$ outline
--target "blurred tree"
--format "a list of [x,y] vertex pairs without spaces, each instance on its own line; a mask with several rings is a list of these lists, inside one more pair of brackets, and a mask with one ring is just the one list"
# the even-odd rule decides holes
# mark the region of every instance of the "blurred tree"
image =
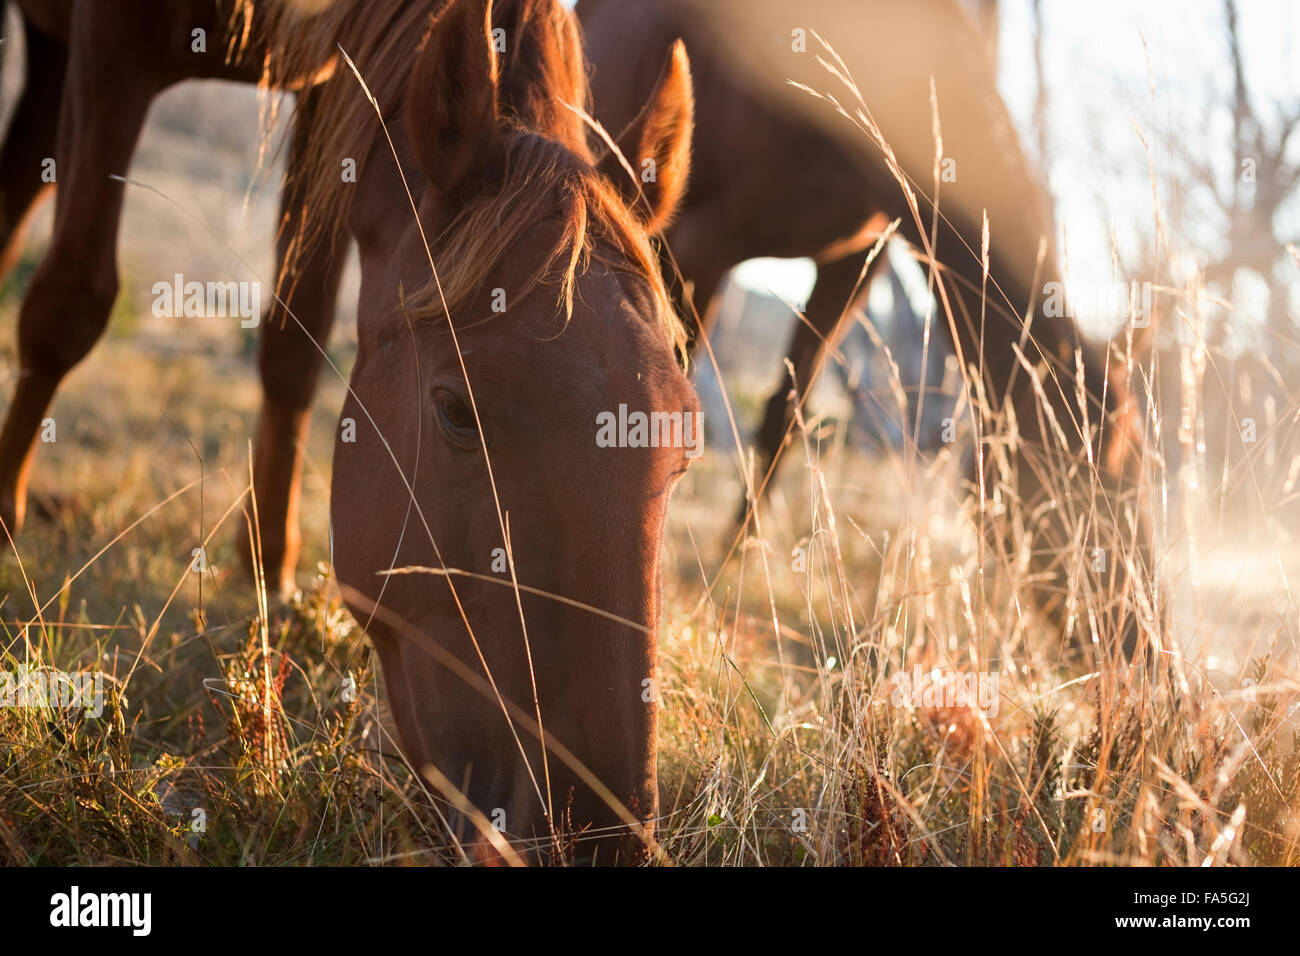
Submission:
[[1210,192],[1226,221],[1224,253],[1204,267],[1206,283],[1230,284],[1242,269],[1256,274],[1267,286],[1268,304],[1264,327],[1276,344],[1296,345],[1296,327],[1290,308],[1290,283],[1284,276],[1296,266],[1286,247],[1300,242],[1300,235],[1280,236],[1281,213],[1300,188],[1300,162],[1288,158],[1292,138],[1300,124],[1300,101],[1263,108],[1249,90],[1241,43],[1236,0],[1224,0],[1225,25],[1233,80],[1231,111],[1232,125],[1233,172],[1227,182],[1207,156],[1183,153],[1194,180]]

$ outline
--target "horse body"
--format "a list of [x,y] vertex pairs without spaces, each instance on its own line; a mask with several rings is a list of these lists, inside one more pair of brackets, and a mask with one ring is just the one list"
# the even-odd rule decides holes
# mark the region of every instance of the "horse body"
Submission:
[[[375,642],[406,758],[451,805],[453,829],[486,858],[516,852],[483,821],[488,814],[533,858],[558,829],[590,830],[580,855],[610,861],[627,824],[649,845],[656,810],[654,670],[659,593],[658,558],[668,495],[689,462],[682,447],[600,449],[595,440],[597,415],[622,403],[649,411],[695,411],[694,395],[675,358],[684,338],[646,235],[671,212],[689,150],[691,98],[687,61],[677,46],[647,104],[641,147],[657,157],[666,176],[635,210],[592,158],[578,113],[588,97],[576,22],[556,0],[335,3],[310,16],[287,2],[133,4],[23,3],[29,48],[28,83],[1,157],[7,256],[36,193],[41,154],[57,156],[59,173],[54,238],[21,306],[19,384],[0,438],[0,516],[13,531],[20,522],[35,430],[62,378],[102,333],[117,288],[115,242],[125,172],[150,100],[167,85],[192,76],[254,80],[303,89],[295,116],[279,241],[279,296],[264,318],[259,365],[266,396],[255,448],[255,492],[263,538],[260,556],[273,583],[292,584],[301,449],[348,233],[358,241],[362,267],[358,354],[343,415],[355,434],[336,443],[331,510],[337,575],[344,600]],[[349,51],[388,123],[385,131],[353,76],[332,62],[338,45]],[[339,184],[343,158],[359,163],[353,193]],[[58,136],[35,107],[58,104]],[[193,30],[207,30],[207,54],[192,52]]]
[[[616,136],[637,112],[633,91],[644,88],[655,67],[651,51],[670,38],[682,37],[693,60],[697,123],[691,181],[676,221],[666,234],[706,334],[715,292],[728,271],[743,260],[763,256],[812,258],[819,266],[816,284],[788,346],[795,377],[786,374],[766,407],[756,440],[761,490],[791,436],[791,392],[802,400],[885,257],[878,256],[864,275],[865,255],[891,219],[919,253],[938,262],[936,326],[951,339],[963,369],[974,369],[989,412],[1015,412],[1021,447],[1011,463],[1028,510],[1064,491],[1044,485],[1055,441],[1017,348],[1031,367],[1048,370],[1042,389],[1075,454],[1090,454],[1094,469],[1084,469],[1083,487],[1119,489],[1131,475],[1136,413],[1121,380],[1108,375],[1106,353],[1085,340],[1071,319],[1045,313],[1049,287],[1060,280],[1048,200],[1018,141],[977,33],[955,0],[805,0],[579,0],[592,71],[596,117]],[[1064,609],[1057,600],[1070,528],[1050,527],[1045,552],[1051,579],[1039,595],[1063,624]],[[1086,409],[1077,403],[1076,353],[1081,358]],[[998,453],[990,446],[981,455],[989,468]],[[988,222],[988,271],[982,231]]]
[[[668,37],[683,36],[692,55],[700,135],[696,138],[690,189],[668,238],[686,279],[695,284],[695,305],[707,322],[709,299],[726,271],[744,259],[760,256],[809,257],[819,265],[818,284],[833,286],[834,298],[814,290],[814,302],[833,313],[829,317],[810,303],[808,320],[828,340],[854,292],[865,254],[889,219],[901,218],[901,234],[923,249],[932,224],[936,166],[934,121],[941,129],[943,157],[954,161],[955,178],[938,184],[939,231],[935,255],[956,277],[952,294],[962,322],[956,330],[966,361],[979,361],[982,277],[980,234],[986,212],[990,223],[992,276],[986,308],[998,317],[985,323],[985,355],[995,387],[1010,377],[1010,342],[1020,340],[1016,317],[1035,310],[1043,297],[1034,284],[1058,278],[1048,207],[993,85],[992,73],[973,28],[954,0],[929,0],[904,6],[883,0],[815,0],[797,5],[776,1],[649,0],[646,4],[606,0],[581,0],[579,7],[592,66],[596,116],[616,135],[636,112],[634,91],[645,87],[655,67],[650,52]],[[851,115],[858,107],[848,90],[816,60],[832,58],[814,37],[818,33],[843,58],[869,112],[916,194],[920,215],[917,222],[880,146],[860,123],[796,85],[834,94]],[[1044,352],[1069,360],[1080,339],[1072,323],[1044,323],[1033,331]],[[930,107],[930,77],[935,81],[937,118]],[[625,41],[628,34],[645,39],[643,51]]]

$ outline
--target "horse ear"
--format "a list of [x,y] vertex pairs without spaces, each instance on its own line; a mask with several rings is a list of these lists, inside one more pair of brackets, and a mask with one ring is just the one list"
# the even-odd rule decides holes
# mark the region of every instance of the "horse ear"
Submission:
[[492,32],[492,0],[450,0],[442,13],[434,18],[418,54],[407,96],[407,120],[411,142],[421,167],[435,189],[444,193],[459,184],[476,165],[482,165],[500,146],[502,135],[498,114],[498,65]]
[[689,171],[694,105],[689,63],[684,44],[679,38],[674,44],[649,99],[638,116],[619,138],[619,143],[636,176],[631,178],[617,155],[612,151],[601,160],[599,168],[619,189],[650,232],[661,230],[671,218],[684,192]]

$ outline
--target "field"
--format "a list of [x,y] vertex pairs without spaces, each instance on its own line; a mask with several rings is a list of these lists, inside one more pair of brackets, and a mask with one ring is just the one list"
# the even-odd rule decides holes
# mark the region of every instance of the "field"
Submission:
[[[712,446],[675,493],[665,554],[660,686],[661,859],[677,865],[1294,865],[1300,862],[1297,640],[1294,446],[1288,444],[1294,389],[1255,445],[1205,438],[1207,411],[1227,407],[1228,358],[1193,343],[1136,359],[1134,375],[1182,385],[1152,401],[1147,474],[1155,507],[1158,572],[1116,598],[1133,608],[1157,595],[1168,616],[1143,618],[1152,651],[1129,663],[1109,636],[1093,642],[1091,622],[1107,599],[1079,585],[1070,635],[1062,635],[1029,608],[1026,551],[996,547],[977,530],[980,506],[964,481],[961,440],[933,454],[854,448],[833,408],[803,423],[756,535],[735,547],[731,518],[746,487],[723,420],[710,421]],[[1,672],[101,670],[108,676],[103,716],[50,708],[0,707],[0,861],[12,864],[458,864],[464,855],[446,840],[437,802],[390,753],[376,658],[337,595],[329,565],[328,495],[333,436],[345,382],[328,373],[318,398],[306,474],[300,597],[284,605],[268,597],[241,569],[235,553],[259,396],[250,333],[193,319],[155,319],[149,309],[152,277],[209,270],[242,257],[267,274],[276,177],[274,158],[260,164],[253,136],[221,134],[256,120],[252,92],[189,86],[160,101],[132,174],[164,195],[133,189],[122,236],[123,290],[106,340],[67,381],[53,413],[57,439],[39,447],[28,525],[0,559]],[[739,435],[747,435],[778,370],[783,330],[765,330],[770,344],[739,360],[715,342]],[[18,297],[49,231],[44,223],[0,300],[0,380],[11,390]],[[330,353],[345,375],[355,352],[350,279]],[[978,700],[957,704],[927,680],[936,672],[980,677]],[[1196,290],[1172,289],[1171,322],[1198,322]],[[1114,528],[1105,545],[1112,561],[1132,558],[1132,540]],[[984,520],[1013,523],[1020,516],[1010,496]],[[895,401],[905,385],[881,379],[880,400]],[[192,552],[203,544],[207,567],[194,571]]]

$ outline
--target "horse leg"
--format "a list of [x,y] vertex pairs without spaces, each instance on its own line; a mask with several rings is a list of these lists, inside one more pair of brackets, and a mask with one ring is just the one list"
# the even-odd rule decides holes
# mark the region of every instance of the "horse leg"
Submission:
[[[759,485],[756,489],[756,498],[761,500],[780,454],[790,439],[790,427],[795,406],[790,400],[791,392],[798,388],[797,402],[800,407],[809,393],[827,350],[834,347],[851,320],[853,300],[864,295],[885,258],[882,254],[874,258],[855,297],[855,289],[862,274],[862,257],[854,255],[821,266],[805,312],[806,321],[797,322],[786,354],[794,370],[793,378],[787,366],[780,385],[768,400],[757,439]],[[748,503],[742,503],[741,522],[748,516]]]
[[97,47],[93,16],[74,18],[65,93],[60,109],[56,165],[59,180],[53,235],[49,250],[34,275],[20,312],[18,335],[19,380],[0,435],[0,516],[12,534],[22,524],[35,435],[64,375],[88,353],[103,332],[118,289],[115,241],[120,219],[125,184],[109,176],[125,174],[150,102],[165,83],[153,73],[123,68],[122,63],[147,62],[147,51]]
[[52,191],[53,185],[42,180],[44,159],[55,157],[57,125],[67,63],[67,50],[60,43],[25,23],[26,58],[24,86],[0,152],[0,279],[9,273],[21,252],[26,229],[39,202]]
[[[268,308],[262,324],[259,363],[264,398],[254,450],[254,489],[262,566],[266,580],[284,596],[295,590],[294,571],[300,546],[298,511],[304,449],[310,424],[311,406],[331,326],[344,262],[344,237],[326,232],[304,238],[299,235],[304,210],[301,195],[291,179],[281,196],[281,224],[277,244],[277,297]],[[319,94],[314,90],[299,95],[288,162],[290,175],[300,166],[310,127],[310,114]],[[247,564],[252,565],[249,537],[240,536],[240,551]]]

